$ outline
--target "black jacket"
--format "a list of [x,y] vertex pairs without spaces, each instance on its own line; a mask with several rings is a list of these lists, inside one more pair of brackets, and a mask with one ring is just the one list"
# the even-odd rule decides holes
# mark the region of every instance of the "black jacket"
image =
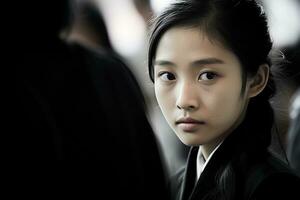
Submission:
[[[299,191],[300,187],[300,180],[285,163],[280,160],[267,151],[262,152],[254,151],[258,147],[254,143],[252,147],[253,152],[245,152],[243,145],[245,142],[243,136],[245,134],[251,134],[246,129],[239,128],[229,136],[228,136],[214,154],[205,168],[195,186],[196,168],[196,162],[198,147],[192,147],[189,154],[186,167],[180,170],[171,178],[170,187],[172,200],[184,200],[221,199],[225,197],[218,195],[218,184],[220,171],[225,168],[226,164],[231,162],[234,173],[234,178],[228,182],[224,187],[228,192],[231,187],[234,187],[233,194],[231,200],[235,199],[240,200],[246,200],[281,199],[299,199],[300,195]],[[244,134],[240,132],[244,130]]]

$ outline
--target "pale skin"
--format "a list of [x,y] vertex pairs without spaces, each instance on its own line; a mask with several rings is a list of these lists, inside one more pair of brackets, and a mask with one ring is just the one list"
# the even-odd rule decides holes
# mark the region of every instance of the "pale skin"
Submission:
[[191,146],[197,146],[201,145],[203,155],[207,159],[212,150],[239,125],[243,119],[250,98],[254,97],[260,93],[264,88],[267,82],[269,73],[269,69],[268,65],[264,64],[260,66],[256,76],[247,79],[246,88],[244,93],[242,93],[242,68],[238,57],[217,41],[209,40],[204,32],[195,28],[176,27],[168,30],[164,33],[159,42],[154,60],[154,85],[156,98],[165,118],[180,140],[185,144]]

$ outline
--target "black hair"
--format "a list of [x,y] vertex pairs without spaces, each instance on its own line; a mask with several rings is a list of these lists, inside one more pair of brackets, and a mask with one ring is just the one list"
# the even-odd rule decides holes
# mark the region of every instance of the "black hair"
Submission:
[[[218,41],[237,56],[242,66],[242,78],[243,82],[241,90],[244,93],[247,78],[255,76],[261,64],[268,64],[271,69],[272,63],[269,55],[273,46],[269,33],[266,15],[263,11],[262,7],[254,0],[184,0],[173,4],[163,12],[153,21],[149,44],[148,59],[148,67],[150,78],[154,83],[154,70],[153,61],[156,55],[156,50],[161,37],[168,30],[175,27],[192,28],[197,28],[206,33],[206,36],[212,41]],[[253,149],[253,144],[257,145],[255,149],[256,153],[261,152],[266,152],[271,142],[271,138],[272,128],[274,124],[274,117],[273,110],[269,101],[276,91],[276,89],[271,70],[270,71],[268,82],[264,90],[257,96],[250,99],[246,116],[244,121],[248,119],[247,126],[256,127],[256,130],[247,135],[244,139],[248,145],[248,150]],[[237,185],[234,181],[235,173],[238,169],[234,166],[233,162],[229,162],[221,171],[217,172],[218,186],[217,190],[214,194],[220,199],[236,199],[235,192]]]

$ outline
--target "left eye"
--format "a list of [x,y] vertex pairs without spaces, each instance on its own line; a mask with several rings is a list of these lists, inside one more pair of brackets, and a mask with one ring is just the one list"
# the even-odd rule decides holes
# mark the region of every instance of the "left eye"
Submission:
[[199,80],[205,80],[203,81],[212,80],[218,75],[212,72],[205,72],[203,73],[199,76]]

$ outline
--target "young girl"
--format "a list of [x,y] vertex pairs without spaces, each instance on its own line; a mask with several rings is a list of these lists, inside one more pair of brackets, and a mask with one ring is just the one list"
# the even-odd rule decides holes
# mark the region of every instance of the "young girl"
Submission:
[[198,199],[226,199],[230,200],[257,199],[282,199],[299,198],[295,188],[300,188],[299,178],[282,162],[274,157],[268,150],[271,140],[271,129],[273,125],[273,111],[269,102],[275,91],[274,83],[270,69],[272,65],[268,56],[272,47],[265,15],[259,5],[253,0],[185,0],[172,5],[156,19],[150,39],[149,54],[149,69],[150,77],[154,84],[157,101],[167,121],[181,141],[186,145],[191,146],[186,167],[178,172],[171,180],[171,191],[172,199],[189,200]]

